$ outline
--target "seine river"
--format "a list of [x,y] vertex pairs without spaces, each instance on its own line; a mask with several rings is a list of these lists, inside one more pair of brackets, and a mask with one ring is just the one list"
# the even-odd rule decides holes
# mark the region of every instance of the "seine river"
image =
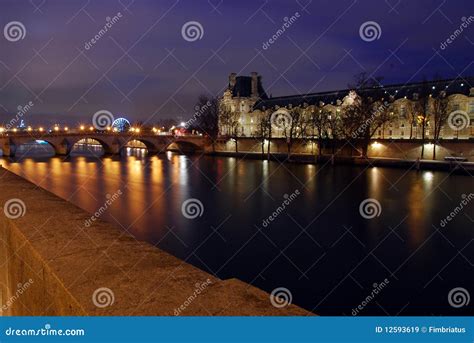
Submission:
[[[130,148],[125,156],[101,157],[76,152],[70,157],[52,157],[42,153],[42,147],[36,147],[29,155],[13,159],[0,159],[5,167],[91,213],[103,206],[108,196],[120,190],[122,194],[103,215],[102,219],[131,234],[223,279],[237,278],[269,292],[279,287],[287,288],[295,304],[322,315],[473,315],[472,298],[470,305],[456,308],[448,296],[452,289],[462,287],[474,297],[474,225],[474,199],[448,221],[442,222],[474,190],[472,177],[438,172],[343,166],[320,166],[194,155],[181,155],[169,152],[161,155],[147,156],[144,150]],[[196,218],[192,206],[183,216],[182,205],[187,199],[198,199]],[[361,214],[360,203],[367,199],[376,199],[381,207],[375,203]]]

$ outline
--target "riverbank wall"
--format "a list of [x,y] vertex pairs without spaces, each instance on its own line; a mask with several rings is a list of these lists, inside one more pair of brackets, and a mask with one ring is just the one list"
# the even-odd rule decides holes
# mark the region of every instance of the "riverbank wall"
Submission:
[[[304,140],[296,140],[291,149],[291,155],[289,159],[286,140],[282,138],[273,139],[268,150],[268,141],[264,142],[263,151],[261,141],[254,138],[239,138],[237,142],[237,152],[235,140],[219,140],[215,147],[215,151],[208,150],[207,153],[224,156],[253,159],[267,159],[300,163],[320,163],[364,165],[395,167],[413,169],[439,170],[448,171],[456,170],[462,173],[474,174],[474,140],[449,140],[441,141],[436,146],[436,160],[432,160],[434,144],[430,143],[424,144],[424,158],[420,160],[423,143],[419,141],[397,140],[375,140],[370,143],[366,159],[361,157],[361,147],[341,140],[330,147],[328,143],[319,150],[317,143]],[[467,162],[451,161],[446,161],[445,158],[454,157],[466,158]]]
[[90,222],[91,214],[0,167],[0,253],[1,262],[0,277],[1,315],[28,316],[82,315],[119,316],[142,315],[165,316],[182,315],[186,316],[283,315],[309,315],[310,313],[294,305],[278,308],[273,306],[268,293],[235,279],[221,280],[147,243],[136,240],[125,231],[99,219]]

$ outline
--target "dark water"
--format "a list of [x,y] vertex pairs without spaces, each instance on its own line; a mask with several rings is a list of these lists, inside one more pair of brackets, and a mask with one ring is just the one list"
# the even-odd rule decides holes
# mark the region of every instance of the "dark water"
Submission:
[[[474,226],[474,199],[443,228],[439,223],[462,201],[462,194],[474,193],[472,177],[438,172],[419,172],[396,169],[301,165],[218,157],[177,155],[172,153],[148,157],[143,150],[129,150],[127,156],[115,157],[74,156],[65,159],[57,157],[41,157],[37,151],[16,160],[3,159],[2,165],[92,213],[104,204],[107,195],[121,190],[122,194],[101,218],[131,233],[139,240],[145,240],[223,279],[235,277],[270,292],[277,287],[285,287],[291,291],[294,303],[322,315],[351,315],[354,309],[371,295],[374,288],[381,289],[358,311],[360,315],[474,315],[472,304],[458,308],[450,306],[447,295],[453,288],[462,287],[474,297]],[[380,216],[370,219],[362,218],[358,205],[367,198],[376,198],[381,204]],[[189,219],[182,215],[182,203],[190,198],[195,198],[202,202],[204,210],[201,217]],[[268,218],[280,206],[287,196],[289,205],[270,222]]]

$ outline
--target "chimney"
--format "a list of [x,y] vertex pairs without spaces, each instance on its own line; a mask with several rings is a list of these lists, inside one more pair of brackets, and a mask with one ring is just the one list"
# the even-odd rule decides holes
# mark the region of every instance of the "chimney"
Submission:
[[233,89],[236,83],[236,73],[231,73],[229,76],[229,88],[232,89]]
[[251,72],[251,96],[253,97],[257,97],[259,96],[258,91],[258,73],[256,72]]

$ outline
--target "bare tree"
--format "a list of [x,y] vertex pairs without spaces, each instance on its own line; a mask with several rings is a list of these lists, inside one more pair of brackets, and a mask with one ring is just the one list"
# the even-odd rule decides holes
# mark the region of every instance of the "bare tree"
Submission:
[[331,130],[331,118],[332,112],[326,109],[322,106],[321,106],[310,113],[309,126],[312,130],[312,136],[314,140],[315,136],[317,141],[318,147],[318,156],[320,157],[322,154],[322,148],[324,143],[329,137],[329,133]]
[[374,78],[368,77],[366,73],[361,73],[355,76],[356,83],[354,87],[359,94],[354,99],[353,103],[347,106],[343,109],[341,117],[342,123],[342,128],[345,138],[350,141],[359,141],[362,145],[362,156],[366,158],[370,141],[379,128],[390,122],[393,118],[392,111],[392,107],[390,103],[391,99],[384,98],[383,88],[380,85],[381,78]]
[[215,152],[215,145],[219,132],[219,122],[218,124],[220,110],[219,101],[217,97],[208,97],[204,95],[199,96],[199,97],[195,107],[196,111],[192,119],[188,122],[189,124],[188,126],[194,127],[200,131],[208,137],[211,141],[213,152]]
[[449,116],[448,109],[448,100],[446,96],[446,91],[441,91],[438,96],[432,99],[432,121],[434,126],[433,139],[434,137],[433,156],[433,160],[437,159],[436,158],[436,146],[439,140],[441,130],[446,123]]
[[238,153],[238,139],[241,128],[240,120],[240,116],[239,112],[232,111],[224,106],[221,106],[219,116],[219,122],[223,130],[223,134],[233,140],[235,144],[235,152]]
[[291,157],[291,150],[293,145],[296,140],[306,137],[307,129],[309,121],[306,115],[306,110],[300,107],[294,107],[290,106],[290,110],[285,113],[289,116],[288,120],[284,120],[282,126],[283,134],[286,139],[287,149],[287,154],[289,160]]
[[426,132],[429,124],[430,118],[430,102],[431,96],[429,96],[429,86],[427,80],[425,79],[422,84],[421,89],[422,87],[422,95],[420,98],[419,94],[415,100],[415,109],[417,113],[417,123],[421,128],[421,159],[425,158],[424,157],[424,148],[426,137]]
[[[271,133],[271,112],[267,110],[263,109],[263,112],[259,118],[258,117],[257,129],[253,136],[259,139],[261,145],[262,159],[264,158],[265,154],[265,142],[268,141],[268,145],[270,145]],[[267,155],[267,159],[269,159],[269,152]]]

